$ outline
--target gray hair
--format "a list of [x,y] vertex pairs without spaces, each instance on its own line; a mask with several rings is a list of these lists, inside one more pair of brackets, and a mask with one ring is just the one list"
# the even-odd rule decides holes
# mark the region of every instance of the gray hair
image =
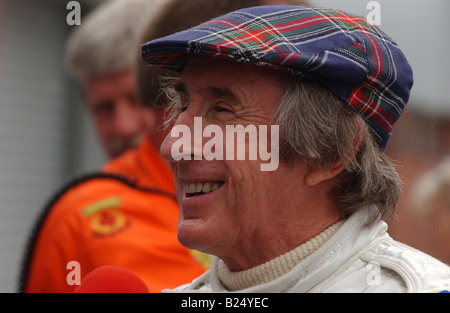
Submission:
[[331,195],[343,215],[347,216],[363,207],[374,205],[378,208],[377,216],[371,216],[368,223],[393,215],[395,207],[401,192],[401,181],[393,163],[379,147],[366,123],[344,103],[319,83],[290,76],[283,83],[286,90],[274,114],[274,123],[280,125],[280,159],[289,163],[299,155],[309,164],[315,164],[329,170],[338,159],[345,165],[345,170],[338,175],[338,183]]
[[128,69],[133,69],[134,63],[139,53],[139,41],[150,20],[156,16],[165,0],[111,0],[99,6],[87,17],[81,20],[81,25],[74,30],[67,42],[65,61],[69,73],[79,80],[91,76],[105,75]]

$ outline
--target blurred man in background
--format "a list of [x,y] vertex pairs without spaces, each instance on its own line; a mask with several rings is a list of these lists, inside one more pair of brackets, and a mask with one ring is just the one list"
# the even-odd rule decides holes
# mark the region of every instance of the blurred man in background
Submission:
[[76,28],[68,40],[66,54],[66,64],[70,73],[80,85],[87,107],[95,126],[98,137],[105,152],[109,158],[115,158],[125,151],[136,147],[151,126],[152,120],[152,115],[149,109],[140,105],[136,96],[135,87],[135,79],[133,71],[133,63],[135,59],[135,51],[129,48],[136,46],[143,30],[149,20],[155,17],[165,0],[148,1],[132,0],[125,1],[110,1],[103,5],[101,9],[96,10],[83,20],[82,26]]
[[439,258],[445,262],[450,263],[450,246],[447,239],[450,238],[450,157],[447,156],[434,167],[422,175],[414,184],[408,200],[410,206],[418,216],[426,219],[432,226],[432,233],[435,237],[435,243],[439,249]]
[[[143,32],[160,11],[163,1],[131,0],[113,0],[101,5],[85,19],[69,40],[67,46],[67,61],[70,71],[80,82],[89,110],[92,114],[102,144],[110,158],[116,157],[113,164],[107,163],[103,171],[72,180],[53,196],[37,221],[24,256],[19,289],[23,292],[71,292],[76,286],[68,279],[69,271],[66,265],[73,261],[78,262],[80,269],[78,280],[97,267],[106,264],[122,266],[133,270],[143,278],[151,291],[159,291],[162,287],[187,280],[204,271],[204,267],[183,247],[179,244],[174,233],[178,210],[173,194],[172,177],[169,169],[151,140],[142,140],[143,136],[150,134],[155,126],[151,109],[141,105],[137,97],[134,69]],[[140,141],[145,145],[138,151],[134,149]]]

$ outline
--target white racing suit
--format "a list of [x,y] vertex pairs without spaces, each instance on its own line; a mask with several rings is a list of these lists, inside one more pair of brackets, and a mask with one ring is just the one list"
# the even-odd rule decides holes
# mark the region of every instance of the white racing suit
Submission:
[[[377,222],[369,226],[365,226],[368,216],[368,210],[362,210],[349,217],[341,226],[321,247],[298,263],[290,272],[267,283],[251,287],[240,291],[256,293],[287,292],[295,293],[314,292],[417,292],[425,292],[429,293],[448,292],[450,288],[450,267],[428,255],[392,239],[387,232],[387,225],[384,221]],[[189,284],[181,286],[173,290],[164,290],[163,292],[228,292],[219,279],[217,273],[217,260],[214,259],[210,270]]]

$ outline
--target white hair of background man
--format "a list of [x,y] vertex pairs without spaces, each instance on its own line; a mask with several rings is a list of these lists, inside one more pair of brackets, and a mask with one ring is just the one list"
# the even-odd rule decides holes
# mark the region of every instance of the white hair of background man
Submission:
[[91,76],[101,76],[132,68],[139,52],[140,40],[142,33],[150,22],[160,11],[163,5],[168,0],[110,0],[100,5],[86,17],[81,19],[81,26],[77,26],[71,35],[66,45],[66,51],[65,62],[70,74],[81,80]]

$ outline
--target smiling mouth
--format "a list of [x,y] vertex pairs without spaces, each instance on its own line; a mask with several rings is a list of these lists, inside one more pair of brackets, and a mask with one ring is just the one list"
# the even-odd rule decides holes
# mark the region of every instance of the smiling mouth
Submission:
[[206,194],[214,191],[220,188],[224,183],[223,181],[215,181],[213,182],[203,182],[184,184],[185,193],[186,197],[192,197]]

